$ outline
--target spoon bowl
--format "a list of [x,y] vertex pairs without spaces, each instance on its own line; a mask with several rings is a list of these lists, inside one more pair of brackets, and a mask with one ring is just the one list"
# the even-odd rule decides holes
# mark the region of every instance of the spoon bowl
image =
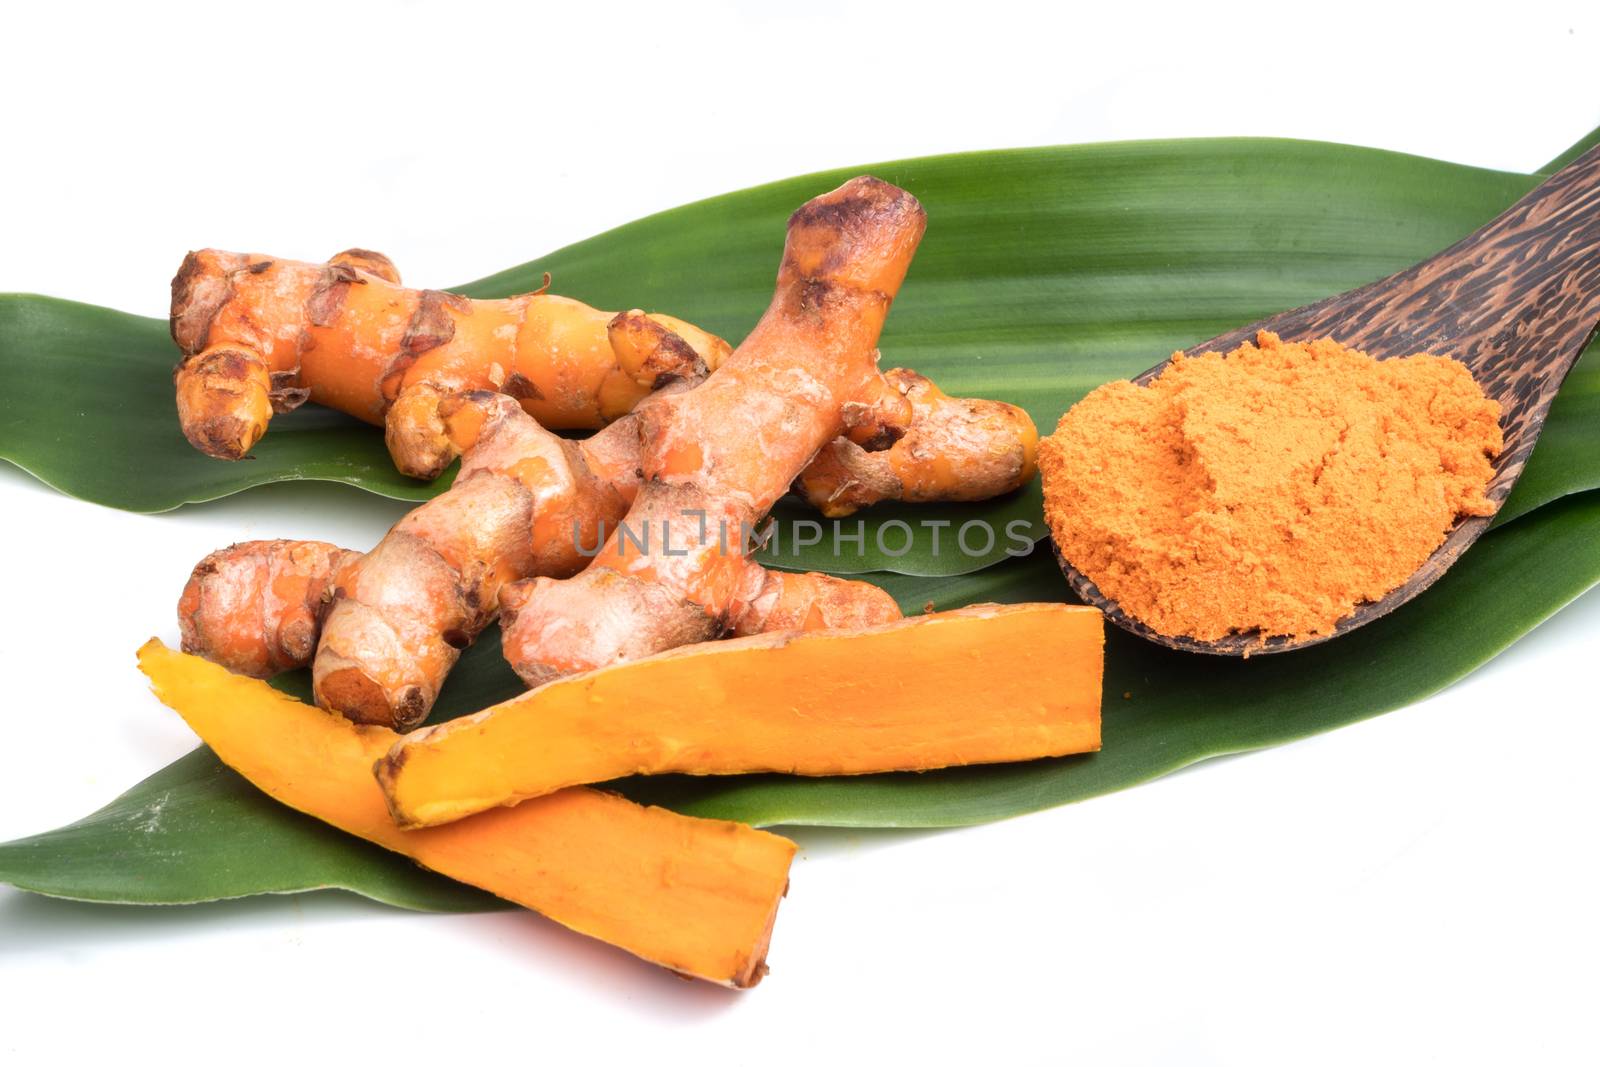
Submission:
[[[1188,349],[1186,355],[1229,351],[1266,329],[1291,342],[1329,337],[1381,360],[1425,352],[1453,358],[1467,366],[1486,395],[1500,403],[1504,444],[1485,494],[1497,509],[1508,497],[1531,455],[1557,391],[1600,323],[1600,147],[1577,158],[1484,227],[1427,260],[1365,286],[1247,325]],[[1247,656],[1298,649],[1332,639],[1394,611],[1436,582],[1491,524],[1493,516],[1459,518],[1440,545],[1408,580],[1379,599],[1361,604],[1328,634],[1300,639],[1241,631],[1213,641],[1158,633],[1125,612],[1057,552],[1058,561],[1073,591],[1120,627],[1165,647],[1208,654]],[[1132,380],[1146,386],[1171,364],[1165,360]]]

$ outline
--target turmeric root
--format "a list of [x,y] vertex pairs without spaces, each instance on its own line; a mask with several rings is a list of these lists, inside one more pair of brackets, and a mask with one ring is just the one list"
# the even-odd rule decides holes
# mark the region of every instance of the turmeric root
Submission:
[[318,703],[359,721],[407,729],[424,719],[460,653],[496,615],[504,584],[534,574],[571,574],[584,564],[583,547],[600,543],[602,523],[616,523],[628,505],[622,492],[589,469],[583,446],[558,437],[538,425],[513,399],[502,394],[473,394],[440,407],[449,428],[475,439],[451,488],[407,514],[370,553],[340,571],[313,664],[313,687]]
[[614,315],[541,291],[501,300],[471,300],[457,295],[403,288],[391,262],[379,254],[354,249],[319,264],[209,250],[189,253],[172,284],[171,331],[184,357],[175,371],[180,425],[195,448],[222,459],[241,459],[264,433],[273,413],[290,410],[309,399],[384,427],[397,468],[415,477],[434,478],[459,454],[459,441],[445,431],[440,406],[454,396],[477,390],[501,391],[517,399],[542,425],[554,429],[598,429],[631,410],[642,397],[665,382],[701,377],[729,352],[727,343],[676,318],[633,310]]
[[796,482],[795,489],[828,518],[842,517],[879,501],[896,500],[911,502],[985,500],[1018,489],[1036,475],[1037,430],[1028,414],[1017,406],[992,400],[951,398],[928,379],[907,369],[892,369],[883,376],[911,402],[914,414],[910,429],[886,451],[868,452],[844,437],[826,445]]
[[360,554],[321,541],[251,541],[212,553],[195,566],[181,598],[178,611],[183,650],[199,653],[237,673],[263,678],[309,665],[317,644],[327,599],[339,568],[360,558]]
[[656,403],[639,414],[642,484],[622,526],[585,570],[566,582],[543,577],[507,586],[500,598],[508,662],[529,685],[739,630],[739,619],[765,587],[767,576],[746,554],[742,533],[768,511],[823,446],[842,432],[864,448],[892,446],[912,419],[912,403],[876,369],[876,340],[925,227],[925,213],[913,196],[880,180],[863,176],[804,205],[792,216],[774,298],[753,332],[705,383]]
[[1103,622],[1097,609],[1054,604],[985,605],[903,620],[856,632],[773,634],[685,648],[561,680],[482,712],[404,736],[375,768],[392,813],[403,826],[428,826],[576,785],[636,774],[729,774],[771,772],[805,775],[845,775],[1033,759],[1099,749]]
[[[184,651],[204,657],[235,672],[261,678],[312,665],[326,615],[335,604],[336,590],[359,597],[360,553],[320,543],[282,540],[246,542],[212,553],[194,569],[180,599],[179,616]],[[900,618],[899,607],[888,593],[870,584],[821,574],[772,571],[733,635],[827,629],[859,629]],[[362,603],[362,614],[375,610],[381,618],[349,626],[352,638],[345,637],[343,624],[335,627],[334,649],[347,646],[323,671],[342,669],[356,673],[344,680],[344,693],[363,694],[368,686],[385,693],[397,689],[393,679],[419,675],[424,716],[457,658],[455,645],[477,635],[464,630],[420,631],[445,643],[452,650],[430,659],[425,653],[382,660],[352,640],[364,631],[383,624],[380,609]],[[415,725],[417,697],[401,693],[386,713],[382,699],[337,708],[348,716]],[[304,595],[288,596],[270,592],[290,583]],[[438,601],[430,594],[415,598],[421,608]],[[423,648],[439,649],[435,642],[423,640]],[[381,589],[381,580],[368,575],[367,580]],[[323,689],[341,690],[337,682]]]
[[733,622],[729,635],[739,637],[768,633],[820,630],[855,630],[893,621],[902,617],[898,604],[885,590],[866,582],[841,578],[815,572],[800,573],[766,570],[760,588]]
[[510,396],[476,392],[444,404],[447,425],[474,441],[451,488],[409,513],[366,555],[315,542],[250,542],[211,554],[194,569],[179,601],[183,648],[239,672],[261,677],[311,664],[317,701],[360,721],[408,728],[424,718],[460,653],[496,615],[500,588],[508,581],[536,573],[571,574],[584,563],[583,547],[599,544],[601,522],[616,522],[636,487],[622,448],[611,443],[625,428],[607,428],[580,446],[542,429]]
[[[507,395],[477,391],[429,397],[441,455],[469,453],[453,488],[404,519],[369,556],[344,561],[325,584],[333,599],[314,666],[316,699],[359,720],[404,728],[422,721],[461,650],[505,607],[512,663],[529,682],[712,637],[797,628],[860,627],[899,617],[892,599],[873,586],[814,575],[770,574],[745,558],[743,536],[828,440],[843,434],[802,484],[836,483],[812,495],[830,509],[868,501],[857,482],[872,481],[881,496],[969,499],[1007,490],[1032,473],[1033,427],[1023,412],[988,401],[954,401],[911,371],[876,372],[875,339],[925,223],[911,196],[873,179],[860,179],[796,212],[774,302],[733,369],[692,391],[689,376],[650,395],[635,409],[580,445],[553,437]],[[254,635],[237,648],[198,635],[186,648],[258,672],[303,664],[305,641],[288,657]],[[660,322],[633,317],[611,332],[628,365],[661,368],[649,360],[674,347]],[[578,572],[588,553],[601,556],[573,583],[514,584],[533,577],[556,579]],[[627,556],[627,534],[641,532],[662,550]],[[869,448],[888,449],[884,460],[898,481],[872,475]],[[223,300],[218,316],[237,315],[243,305]],[[703,449],[701,427],[718,428]],[[591,592],[612,601],[596,608]],[[523,611],[537,592],[538,610]]]
[[160,699],[179,713],[219,758],[276,800],[361,838],[410,857],[419,864],[543,914],[558,923],[686,975],[742,989],[756,984],[766,972],[764,959],[796,846],[784,838],[735,823],[683,816],[592,789],[576,788],[435,830],[403,831],[392,822],[371,769],[399,738],[392,730],[359,726],[281,694],[265,684],[172,650],[153,639],[139,651],[139,664]]
[[[369,555],[341,570],[311,669],[317,703],[360,721],[406,729],[426,717],[461,651],[496,617],[506,583],[534,575],[572,575],[586,562],[585,552],[600,544],[607,525],[615,525],[637,487],[631,478],[618,485],[596,476],[587,459],[592,450],[549,434],[508,397],[477,395],[445,410],[449,425],[465,419],[476,444],[464,455],[462,469],[451,489],[404,517]],[[884,591],[865,583],[817,575],[771,580],[770,602],[750,626],[804,622],[822,626],[898,617],[898,607]],[[596,455],[607,452],[606,430]]]
[[[534,574],[572,574],[602,541],[602,524],[614,524],[638,490],[637,434],[621,421],[578,445],[545,431],[508,396],[471,393],[444,406],[448,425],[474,440],[453,487],[406,515],[367,556],[317,542],[250,542],[211,554],[194,569],[178,605],[185,650],[258,678],[311,664],[317,701],[358,721],[409,729],[425,717],[461,652],[495,616],[505,583]],[[739,632],[870,625],[900,616],[889,594],[869,584],[821,575],[772,572],[740,622]],[[645,411],[667,394],[647,399]]]

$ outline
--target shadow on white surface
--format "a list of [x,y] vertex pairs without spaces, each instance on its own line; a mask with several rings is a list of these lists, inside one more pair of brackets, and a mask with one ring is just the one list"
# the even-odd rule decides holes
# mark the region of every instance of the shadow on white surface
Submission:
[[35,495],[55,497],[60,496],[57,491],[9,460],[0,459],[0,492],[9,496],[19,493],[27,493]]
[[289,527],[308,516],[330,511],[343,511],[387,527],[421,502],[386,497],[345,483],[320,480],[293,480],[258,485],[212,500],[186,504],[169,511],[155,513],[151,516],[165,521],[197,517],[225,520],[234,525],[246,522],[259,522],[263,515],[272,516]]
[[0,458],[0,492],[8,496],[20,493],[66,501],[115,513],[162,521],[203,519],[229,523],[232,527],[260,525],[264,516],[290,530],[316,515],[346,515],[345,521],[375,526],[381,531],[419,503],[382,496],[344,483],[318,480],[283,481],[254,486],[213,500],[184,504],[169,511],[146,513],[107,507],[56,489],[11,461]]
[[78,949],[208,935],[221,931],[284,922],[336,923],[357,920],[391,909],[352,893],[334,890],[297,894],[266,895],[185,905],[149,905],[97,903],[55,898],[8,888],[0,891],[0,920],[8,934],[0,943],[0,958],[46,952],[69,952]]
[[789,838],[801,846],[799,860],[820,860],[847,859],[863,853],[876,853],[895,846],[911,845],[962,829],[958,827],[938,829],[918,829],[786,826],[768,827],[773,832]]
[[686,979],[660,967],[642,961],[621,950],[567,930],[550,921],[525,912],[506,912],[472,916],[472,923],[479,934],[503,950],[513,963],[559,972],[563,980],[574,979],[623,998],[633,1007],[675,1022],[716,1015],[733,1007],[742,993],[703,981]]
[[514,969],[519,966],[590,987],[593,991],[676,1021],[717,1015],[736,1002],[741,993],[701,981],[689,980],[525,910],[457,915],[407,912],[340,890],[262,896],[185,905],[102,904],[53,898],[9,889],[0,889],[0,924],[8,933],[0,943],[0,961],[40,956],[73,957],[126,950],[159,954],[177,940],[260,936],[300,937],[308,927],[346,927],[361,923],[433,924],[458,946],[463,957],[478,958],[487,949]]

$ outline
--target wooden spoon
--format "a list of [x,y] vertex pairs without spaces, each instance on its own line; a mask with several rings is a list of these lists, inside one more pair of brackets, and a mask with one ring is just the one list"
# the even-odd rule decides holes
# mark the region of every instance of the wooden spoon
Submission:
[[[1486,394],[1500,403],[1505,444],[1486,494],[1498,509],[1525,468],[1559,387],[1600,323],[1600,147],[1572,162],[1484,227],[1430,259],[1376,282],[1229,332],[1188,350],[1188,355],[1230,351],[1265,328],[1292,342],[1330,337],[1382,359],[1425,352],[1452,357],[1467,365]],[[1393,611],[1432,585],[1489,526],[1492,516],[1459,518],[1441,545],[1407,581],[1377,601],[1362,603],[1329,634],[1300,640],[1273,636],[1263,643],[1255,630],[1208,641],[1159,634],[1125,612],[1063,558],[1059,562],[1074,592],[1122,628],[1169,648],[1224,655],[1249,655],[1298,649],[1339,636]],[[1146,385],[1170,365],[1166,361],[1132,380]]]

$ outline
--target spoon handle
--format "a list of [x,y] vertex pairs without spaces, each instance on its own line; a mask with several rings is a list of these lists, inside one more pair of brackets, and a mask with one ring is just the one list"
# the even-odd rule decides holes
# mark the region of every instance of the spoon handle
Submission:
[[1487,394],[1502,403],[1506,445],[1488,496],[1498,502],[1510,491],[1532,451],[1549,404],[1600,321],[1600,150],[1597,146],[1555,174],[1490,223],[1431,258],[1387,278],[1217,338],[1191,351],[1228,350],[1265,327],[1292,341],[1328,336],[1382,358],[1425,352],[1451,356],[1468,365]]

